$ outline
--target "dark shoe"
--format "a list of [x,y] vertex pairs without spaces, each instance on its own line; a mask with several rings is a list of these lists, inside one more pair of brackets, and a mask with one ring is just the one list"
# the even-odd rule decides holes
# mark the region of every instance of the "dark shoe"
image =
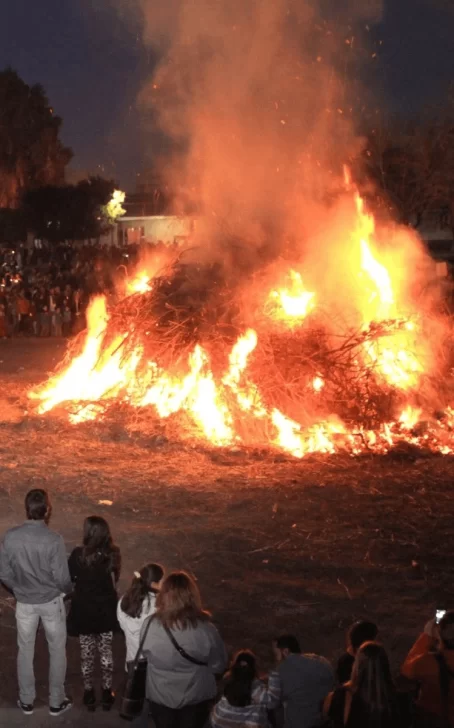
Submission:
[[49,712],[51,716],[58,716],[62,714],[71,708],[73,704],[71,699],[66,698],[58,707],[54,707],[50,706],[49,708]]
[[17,705],[22,711],[25,715],[32,715],[34,711],[34,707],[33,704],[26,704],[22,703],[19,698],[18,702],[17,700]]
[[112,706],[115,701],[115,696],[113,692],[109,689],[103,689],[102,694],[102,707],[104,711],[110,711],[110,710]]
[[94,712],[96,708],[96,698],[94,689],[89,689],[84,691],[83,702],[84,704],[90,712]]

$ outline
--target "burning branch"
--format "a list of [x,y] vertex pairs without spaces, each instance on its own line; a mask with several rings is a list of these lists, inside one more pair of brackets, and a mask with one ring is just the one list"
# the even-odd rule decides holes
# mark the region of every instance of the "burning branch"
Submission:
[[43,414],[61,404],[70,409],[71,422],[81,422],[115,415],[121,405],[121,417],[135,420],[139,411],[153,421],[178,421],[179,433],[194,438],[202,436],[215,446],[273,446],[299,457],[311,452],[333,452],[341,447],[356,453],[372,448],[383,452],[402,440],[444,452],[449,451],[454,418],[443,402],[444,416],[433,418],[433,406],[437,370],[430,363],[435,351],[426,345],[436,327],[414,304],[400,304],[392,276],[371,244],[375,221],[365,213],[360,198],[355,197],[356,225],[353,234],[349,300],[335,301],[332,294],[325,305],[322,291],[312,290],[301,273],[291,268],[285,277],[275,274],[272,286],[268,269],[248,279],[233,279],[226,266],[193,264],[177,258],[152,274],[141,271],[128,283],[128,291],[108,313],[104,298],[94,300],[88,312],[88,333],[74,341],[64,365],[48,383],[30,396],[40,401],[38,411]]

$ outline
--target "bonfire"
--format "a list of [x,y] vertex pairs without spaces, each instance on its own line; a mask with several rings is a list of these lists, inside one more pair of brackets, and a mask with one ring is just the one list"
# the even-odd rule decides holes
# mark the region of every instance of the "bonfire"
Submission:
[[338,260],[328,260],[316,271],[304,255],[291,263],[281,259],[258,269],[246,279],[237,279],[221,263],[199,265],[182,252],[160,268],[144,265],[127,283],[122,297],[110,308],[104,295],[92,299],[87,312],[87,330],[71,343],[65,360],[45,384],[30,393],[39,416],[59,409],[74,425],[115,416],[129,426],[141,416],[157,427],[172,422],[180,438],[220,447],[274,449],[301,458],[309,453],[333,453],[343,449],[354,455],[366,451],[385,452],[403,442],[441,453],[450,453],[454,442],[454,414],[449,405],[449,367],[446,355],[447,324],[432,299],[422,298],[420,282],[424,277],[417,265],[429,263],[421,245],[410,231],[400,231],[393,249],[383,247],[372,216],[366,212],[358,191],[349,188],[350,212],[339,230]]

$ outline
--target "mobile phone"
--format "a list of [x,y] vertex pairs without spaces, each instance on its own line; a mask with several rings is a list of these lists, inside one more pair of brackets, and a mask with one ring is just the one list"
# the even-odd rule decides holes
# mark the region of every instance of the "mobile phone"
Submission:
[[439,623],[446,613],[446,610],[443,610],[437,609],[436,612],[435,620],[437,624]]

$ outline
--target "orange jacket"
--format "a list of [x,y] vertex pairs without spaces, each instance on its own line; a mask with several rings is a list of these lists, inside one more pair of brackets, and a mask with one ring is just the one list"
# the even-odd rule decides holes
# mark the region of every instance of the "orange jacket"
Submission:
[[28,300],[25,297],[19,296],[16,303],[17,309],[18,314],[24,315],[28,315],[30,310],[30,304]]
[[[432,641],[428,634],[422,633],[410,651],[402,666],[401,672],[407,678],[420,684],[420,691],[417,705],[423,710],[441,717],[443,713],[439,674],[439,665],[436,658],[431,650]],[[454,679],[450,679],[448,700],[450,724],[454,726]],[[442,650],[446,663],[451,671],[454,671],[454,650]]]

